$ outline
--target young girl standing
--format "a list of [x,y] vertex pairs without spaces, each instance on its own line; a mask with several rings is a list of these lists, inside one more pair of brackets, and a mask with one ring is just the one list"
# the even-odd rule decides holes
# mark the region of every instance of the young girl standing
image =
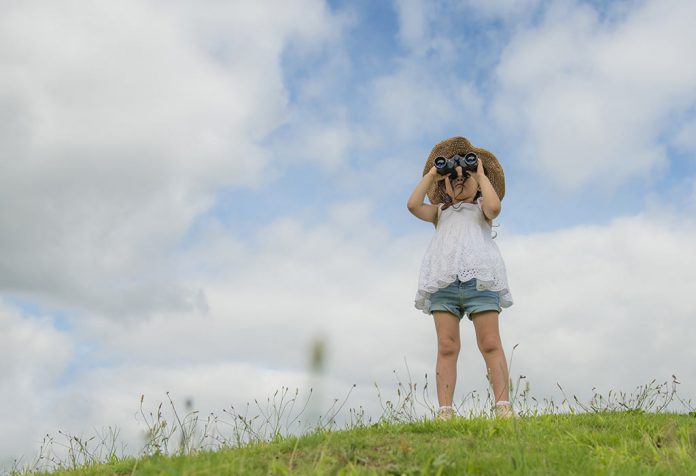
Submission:
[[[504,173],[493,153],[475,147],[464,137],[454,137],[435,145],[426,163],[422,178],[408,200],[408,208],[416,217],[435,224],[435,233],[422,261],[415,307],[433,316],[437,335],[438,349],[436,365],[436,382],[439,406],[438,419],[450,419],[455,413],[452,405],[456,378],[456,368],[460,345],[459,322],[465,314],[473,323],[478,346],[486,363],[487,375],[494,392],[496,416],[511,417],[514,413],[508,399],[508,370],[499,332],[498,320],[501,309],[512,305],[512,297],[508,288],[505,265],[492,235],[492,220],[499,215],[505,190]],[[466,171],[458,165],[451,174],[439,175],[433,161],[438,157],[451,158],[455,155],[464,156],[471,151],[478,156],[476,171]],[[426,193],[432,204],[423,203]]]

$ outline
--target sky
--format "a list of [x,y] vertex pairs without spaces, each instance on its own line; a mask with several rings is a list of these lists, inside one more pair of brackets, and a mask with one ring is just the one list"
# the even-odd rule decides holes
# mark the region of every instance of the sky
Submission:
[[[214,1],[150,0],[110,2],[2,0],[0,22],[0,343],[0,464],[31,460],[45,435],[61,431],[88,436],[96,429],[116,426],[132,450],[142,443],[144,425],[135,418],[142,394],[152,409],[169,394],[180,406],[189,399],[202,415],[270,396],[281,387],[305,390],[314,381],[309,365],[312,342],[324,342],[327,357],[316,406],[326,408],[356,385],[346,405],[380,416],[375,384],[387,395],[396,390],[395,372],[421,383],[435,372],[436,342],[432,318],[413,308],[418,270],[434,228],[410,214],[405,206],[434,144],[457,135],[493,152],[505,170],[506,193],[495,225],[515,304],[500,315],[501,336],[514,381],[523,375],[535,397],[562,400],[558,387],[587,401],[595,391],[631,391],[651,381],[678,381],[681,398],[696,398],[694,335],[696,331],[696,193],[696,63],[693,59],[695,1],[574,0]],[[456,399],[486,388],[485,369],[470,322],[463,321]]]

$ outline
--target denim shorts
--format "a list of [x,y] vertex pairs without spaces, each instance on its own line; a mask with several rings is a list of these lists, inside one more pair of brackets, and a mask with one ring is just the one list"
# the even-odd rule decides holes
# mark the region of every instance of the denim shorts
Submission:
[[471,321],[474,313],[485,311],[494,311],[501,312],[500,299],[497,292],[488,290],[476,290],[476,279],[474,278],[463,283],[458,279],[448,286],[440,289],[431,295],[430,314],[433,311],[446,311],[456,316],[460,319],[466,314]]

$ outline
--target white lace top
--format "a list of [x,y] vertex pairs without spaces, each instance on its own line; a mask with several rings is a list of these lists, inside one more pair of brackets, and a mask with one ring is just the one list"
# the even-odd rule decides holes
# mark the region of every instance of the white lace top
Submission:
[[438,221],[435,233],[427,249],[421,265],[418,288],[415,300],[415,307],[428,315],[430,310],[430,296],[439,289],[446,287],[458,278],[462,283],[476,277],[478,290],[490,290],[498,292],[500,299],[500,306],[504,308],[511,306],[513,302],[508,286],[505,265],[497,245],[492,238],[491,227],[486,220],[481,207],[481,197],[474,203],[461,202],[451,206],[443,211],[440,204],[438,211]]

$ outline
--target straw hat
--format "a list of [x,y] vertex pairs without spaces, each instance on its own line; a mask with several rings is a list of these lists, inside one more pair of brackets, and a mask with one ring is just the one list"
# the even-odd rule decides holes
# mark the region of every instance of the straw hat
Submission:
[[[434,165],[433,160],[439,156],[447,157],[448,158],[456,154],[463,156],[469,152],[473,152],[481,159],[485,174],[490,181],[500,200],[502,200],[505,194],[505,179],[502,167],[495,156],[487,150],[475,147],[465,137],[453,137],[439,143],[434,146],[425,164],[423,175],[426,175]],[[432,204],[437,204],[445,202],[447,195],[443,188],[439,185],[441,182],[434,182],[427,191],[427,196]]]

